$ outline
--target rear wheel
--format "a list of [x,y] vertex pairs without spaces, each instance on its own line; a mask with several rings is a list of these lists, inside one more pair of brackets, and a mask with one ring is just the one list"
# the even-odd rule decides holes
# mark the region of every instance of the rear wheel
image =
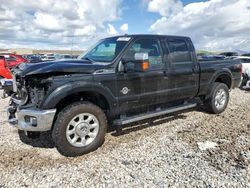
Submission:
[[107,121],[106,116],[102,109],[95,105],[89,102],[77,102],[79,103],[74,103],[66,107],[59,113],[52,132],[52,136],[55,143],[57,149],[62,155],[67,156],[77,156],[85,154],[95,150],[102,145],[104,141],[107,128]]
[[221,113],[226,109],[229,99],[229,90],[226,84],[222,83],[215,82],[212,87],[211,91],[211,95],[210,98],[206,100],[204,104],[205,104],[206,110],[212,113],[217,114]]

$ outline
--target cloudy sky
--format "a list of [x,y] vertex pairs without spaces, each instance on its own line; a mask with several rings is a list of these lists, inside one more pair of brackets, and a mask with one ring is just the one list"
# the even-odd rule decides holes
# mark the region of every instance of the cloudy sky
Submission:
[[18,48],[20,47],[42,49],[86,49],[96,41],[101,38],[109,36],[127,33],[132,34],[146,33],[155,34],[183,35],[191,37],[197,49],[212,50],[239,50],[250,51],[250,0],[165,0],[1,0],[0,9],[0,48]]

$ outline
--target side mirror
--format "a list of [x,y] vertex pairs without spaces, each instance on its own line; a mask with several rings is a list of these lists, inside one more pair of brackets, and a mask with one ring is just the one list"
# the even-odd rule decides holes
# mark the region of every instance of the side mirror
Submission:
[[148,70],[149,68],[149,60],[148,53],[135,53],[134,57],[135,61],[135,63],[138,63],[139,65],[139,70],[143,72]]
[[121,72],[126,72],[124,73],[133,72],[143,72],[148,70],[149,68],[149,63],[148,54],[146,53],[135,53],[133,57],[132,55],[132,58],[126,59],[122,59],[118,67],[118,70]]

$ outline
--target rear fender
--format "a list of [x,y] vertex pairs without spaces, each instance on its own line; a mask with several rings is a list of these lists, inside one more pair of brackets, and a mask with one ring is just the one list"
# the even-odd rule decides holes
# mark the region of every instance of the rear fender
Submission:
[[211,79],[210,80],[209,85],[209,89],[207,93],[208,93],[205,98],[206,99],[210,98],[212,94],[212,89],[213,85],[220,76],[225,75],[227,75],[230,79],[231,84],[230,85],[229,89],[231,89],[232,84],[233,80],[232,81],[233,76],[230,70],[231,69],[225,68],[224,69],[216,71],[213,75]]

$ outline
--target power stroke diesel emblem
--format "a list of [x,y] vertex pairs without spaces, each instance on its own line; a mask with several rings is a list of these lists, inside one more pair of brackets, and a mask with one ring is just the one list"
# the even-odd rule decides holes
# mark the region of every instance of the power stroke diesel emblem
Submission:
[[129,88],[125,87],[123,87],[121,91],[121,93],[125,94],[124,95],[128,93],[130,90]]

